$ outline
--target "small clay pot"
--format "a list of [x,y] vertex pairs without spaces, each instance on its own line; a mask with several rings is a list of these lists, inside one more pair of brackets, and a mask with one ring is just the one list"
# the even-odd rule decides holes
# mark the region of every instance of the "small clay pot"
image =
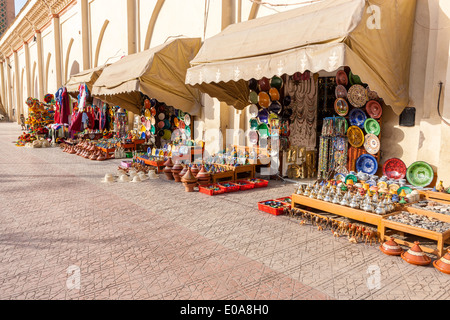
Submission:
[[172,172],[173,163],[171,159],[170,158],[164,163],[165,167],[163,170],[164,173],[168,181],[169,180],[174,180],[174,178]]
[[105,161],[106,160],[106,156],[102,153],[101,152],[100,156],[98,156],[96,160],[99,161]]
[[436,260],[433,262],[433,266],[440,271],[446,274],[450,274],[450,249],[448,249],[448,251],[443,257],[438,260]]
[[198,180],[199,185],[206,185],[210,184],[211,176],[211,174],[207,171],[206,170],[204,166],[203,165],[201,169],[198,173],[196,177]]
[[172,168],[171,170],[173,177],[176,183],[177,182],[181,182],[181,178],[179,174],[183,169],[183,167],[178,161]]
[[419,245],[420,244],[417,240],[412,247],[407,251],[401,254],[401,258],[405,261],[411,264],[416,265],[425,266],[430,264],[431,262],[431,258],[426,255],[422,250]]
[[182,170],[179,174],[180,177],[183,177],[187,172],[189,168],[187,165],[185,166],[184,166]]
[[195,178],[196,176],[197,178],[197,174],[198,174],[200,170],[196,164],[193,164],[191,168],[191,171]]
[[388,255],[397,256],[401,255],[403,251],[403,249],[396,243],[394,238],[392,237],[391,236],[390,240],[380,245],[380,250],[384,253]]
[[193,192],[195,187],[197,186],[197,178],[195,177],[194,176],[190,168],[189,167],[185,175],[182,176],[181,180],[183,183],[185,187],[185,191],[188,192]]

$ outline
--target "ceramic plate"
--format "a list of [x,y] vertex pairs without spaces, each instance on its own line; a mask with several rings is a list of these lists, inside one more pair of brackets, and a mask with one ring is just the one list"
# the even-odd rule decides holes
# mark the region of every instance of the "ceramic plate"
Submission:
[[335,102],[334,107],[337,114],[342,117],[346,116],[348,114],[349,108],[348,104],[346,100],[342,98],[338,98]]
[[155,126],[151,125],[150,132],[153,136],[156,132],[156,130]]
[[340,173],[339,173],[335,175],[334,178],[337,182],[338,181],[344,182],[346,177],[344,174]]
[[146,118],[150,118],[151,117],[151,113],[149,109],[146,109],[144,113],[144,114]]
[[377,186],[376,182],[373,180],[370,180],[366,181],[367,185],[368,183],[370,187]]
[[366,151],[370,154],[374,155],[378,153],[380,149],[380,142],[378,138],[378,137],[373,134],[368,134],[365,136],[365,140],[364,145]]
[[366,103],[368,99],[367,96],[367,92],[365,88],[361,85],[356,84],[351,87],[348,91],[348,95],[347,96],[349,101],[351,105],[357,108],[359,108],[363,107]]
[[250,130],[252,131],[249,131],[249,139],[250,143],[255,144],[259,143],[258,142],[258,132],[254,130]]
[[366,110],[370,117],[374,118],[375,119],[379,119],[382,115],[382,108],[380,104],[376,101],[374,100],[370,100],[366,105]]
[[336,83],[339,85],[347,86],[348,82],[348,78],[346,72],[342,70],[339,70],[336,75]]
[[269,115],[268,111],[265,109],[261,109],[258,114],[259,121],[263,123],[268,123],[268,119]]
[[269,132],[267,124],[263,123],[262,123],[258,126],[258,130],[259,134],[262,138],[267,137],[269,136]]
[[404,162],[401,160],[397,158],[390,158],[392,159],[387,160],[383,166],[383,175],[389,178],[389,179],[393,179],[397,180],[400,179],[404,179],[406,175],[407,168]]
[[354,109],[350,111],[349,115],[349,119],[350,125],[354,126],[358,126],[360,129],[364,129],[364,125],[367,118],[367,117],[364,111],[360,109]]
[[158,116],[159,121],[160,120],[164,120],[165,118],[165,114],[164,113],[160,113]]
[[191,123],[191,118],[189,114],[185,114],[184,121],[187,126],[189,126]]
[[371,155],[367,154],[363,154],[357,159],[356,164],[356,170],[359,172],[363,172],[372,175],[376,174],[376,173],[378,169],[378,163],[376,159],[376,158]]
[[352,126],[348,129],[347,134],[347,135],[350,145],[356,148],[363,146],[364,142],[364,135],[362,131],[359,127],[355,126]]
[[345,87],[346,86],[341,85],[337,85],[335,92],[336,98],[347,98],[347,91]]
[[251,120],[250,118],[250,129],[255,130],[257,130],[259,124],[257,119],[256,118],[252,118]]
[[384,181],[379,181],[377,185],[379,189],[386,188],[388,188],[388,186],[386,182]]
[[188,138],[192,137],[191,136],[191,131],[190,126],[186,125],[185,129],[185,133]]
[[389,191],[391,192],[395,192],[395,194],[400,187],[399,185],[394,183],[395,184],[390,184],[389,187]]
[[258,108],[255,104],[251,104],[249,108],[249,112],[251,117],[256,118],[258,115]]
[[410,184],[416,187],[426,187],[433,181],[434,177],[434,172],[432,168],[428,163],[421,161],[417,161],[410,166],[407,170],[406,177]]
[[177,127],[179,126],[179,119],[178,118],[174,118],[174,126]]
[[379,135],[381,130],[380,127],[379,123],[375,119],[371,118],[368,118],[365,122],[364,124],[364,128],[367,134],[368,133],[373,134],[377,136]]

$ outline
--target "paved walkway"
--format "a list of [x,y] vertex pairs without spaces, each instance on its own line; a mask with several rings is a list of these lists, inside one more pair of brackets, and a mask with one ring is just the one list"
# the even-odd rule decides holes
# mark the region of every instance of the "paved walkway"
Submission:
[[383,255],[376,246],[349,243],[345,238],[333,238],[331,231],[321,232],[310,226],[302,226],[285,216],[274,216],[258,211],[256,202],[292,194],[295,186],[271,180],[269,188],[212,197],[198,193],[185,193],[182,185],[160,179],[140,183],[108,184],[100,183],[106,173],[115,173],[120,160],[96,162],[64,153],[59,149],[29,149],[16,147],[13,143],[20,134],[18,125],[0,123],[0,299],[125,299],[186,300],[213,299],[217,300],[252,299],[280,300],[285,299],[449,299],[450,276],[441,273],[432,267],[417,267],[408,264],[398,257]]

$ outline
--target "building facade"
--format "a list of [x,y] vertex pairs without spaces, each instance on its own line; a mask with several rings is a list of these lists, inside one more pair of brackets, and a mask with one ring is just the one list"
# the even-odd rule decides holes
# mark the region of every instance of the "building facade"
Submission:
[[[46,93],[55,93],[73,74],[108,63],[113,63],[125,55],[131,54],[160,45],[170,38],[179,36],[207,38],[217,34],[228,25],[298,7],[300,0],[274,0],[267,2],[248,0],[75,0],[29,0],[11,25],[0,38],[1,101],[11,119],[17,121],[19,113],[28,114],[25,102],[28,97],[43,98]],[[419,160],[429,162],[446,185],[450,185],[450,153],[445,145],[450,135],[450,99],[446,82],[450,77],[449,57],[450,53],[450,2],[443,0],[417,0],[410,82],[410,106],[416,110],[415,127],[400,126],[398,115],[388,109],[384,111],[382,137],[382,159],[401,158],[407,165]],[[206,96],[203,109],[194,129],[197,137],[205,140],[211,153],[221,148],[222,144],[214,130],[224,135],[227,129],[244,130],[248,128],[249,116],[247,110],[239,111]],[[441,96],[439,82],[443,83]],[[286,33],[290,30],[279,30]]]

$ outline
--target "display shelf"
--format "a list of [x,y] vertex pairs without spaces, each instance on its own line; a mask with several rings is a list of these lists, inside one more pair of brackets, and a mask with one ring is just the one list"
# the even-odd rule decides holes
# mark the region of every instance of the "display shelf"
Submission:
[[[443,233],[439,233],[394,221],[391,221],[387,219],[390,215],[398,214],[398,212],[392,214],[386,215],[381,221],[379,228],[380,238],[383,240],[389,240],[391,236],[400,233],[400,235],[404,235],[402,233],[413,235],[437,242],[436,247],[432,246],[421,245],[422,251],[433,254],[439,257],[441,257],[445,254],[444,249],[445,242],[450,238],[450,229]],[[399,238],[397,239],[398,243],[412,247],[413,243],[409,241]],[[432,217],[433,215],[422,213],[425,215]],[[422,214],[421,212],[416,214]]]
[[423,193],[427,199],[431,200],[440,201],[450,201],[450,194],[442,192],[427,191],[423,192]]
[[255,178],[256,167],[254,164],[251,164],[247,165],[242,165],[234,167],[235,175],[235,179],[238,180],[244,179]]
[[235,177],[235,173],[233,170],[229,170],[229,171],[220,172],[212,174],[211,175],[212,182],[214,183],[226,181],[231,181],[236,180]]
[[106,159],[110,159],[114,158],[114,154],[116,149],[114,148],[109,149],[100,147],[98,148],[105,153],[106,157]]
[[380,227],[382,220],[385,215],[379,215],[361,210],[343,206],[327,202],[321,200],[313,199],[302,195],[294,194],[292,196],[292,209],[296,208],[296,204],[320,210],[337,215],[343,216],[354,220],[366,223]]
[[157,161],[144,158],[140,157],[137,157],[138,160],[143,161],[146,165],[154,167],[156,167],[157,171],[157,173],[161,173],[165,166],[164,165],[165,161]]

